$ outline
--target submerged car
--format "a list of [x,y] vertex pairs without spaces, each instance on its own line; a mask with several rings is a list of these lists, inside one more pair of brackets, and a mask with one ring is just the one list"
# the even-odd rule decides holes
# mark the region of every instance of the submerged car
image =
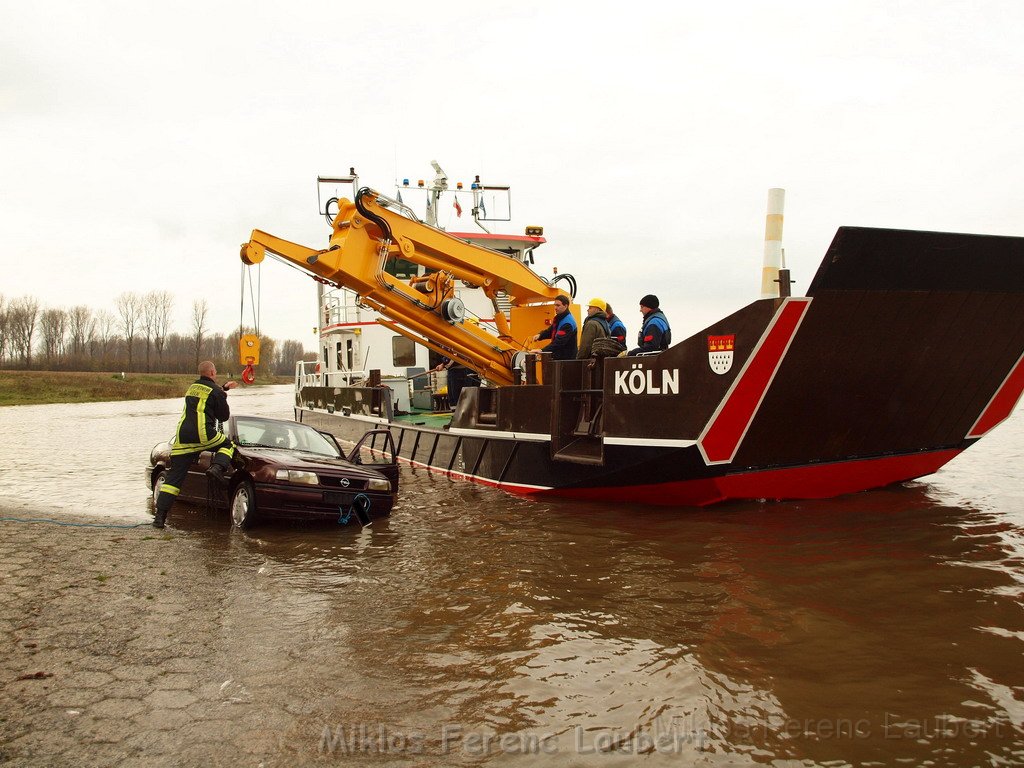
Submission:
[[[297,422],[250,416],[231,416],[223,431],[237,447],[224,488],[208,479],[206,473],[214,452],[203,452],[190,468],[180,490],[178,500],[229,508],[233,524],[244,529],[260,518],[275,518],[367,523],[371,518],[389,515],[398,491],[398,470],[392,438],[388,430],[371,430],[347,456],[333,436]],[[147,477],[155,502],[170,467],[171,442],[161,442],[152,449]]]

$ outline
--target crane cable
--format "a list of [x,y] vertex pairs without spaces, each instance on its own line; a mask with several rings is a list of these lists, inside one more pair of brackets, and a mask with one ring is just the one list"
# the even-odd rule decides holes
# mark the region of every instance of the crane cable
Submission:
[[[245,366],[241,375],[242,380],[247,384],[252,384],[255,379],[254,367],[259,361],[259,329],[261,290],[261,264],[255,265],[256,271],[256,278],[254,282],[252,271],[248,271],[253,268],[243,264],[241,268],[240,302],[239,339],[239,361]],[[245,333],[245,302],[247,277],[250,300],[252,307],[252,333]]]

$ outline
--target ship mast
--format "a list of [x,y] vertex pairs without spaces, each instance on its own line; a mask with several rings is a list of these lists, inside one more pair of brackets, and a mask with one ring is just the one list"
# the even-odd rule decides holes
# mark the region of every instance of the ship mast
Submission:
[[448,190],[448,177],[447,175],[436,160],[432,160],[431,164],[435,171],[436,175],[428,191],[429,196],[425,222],[432,227],[439,228],[438,219],[438,207],[440,198],[442,193]]

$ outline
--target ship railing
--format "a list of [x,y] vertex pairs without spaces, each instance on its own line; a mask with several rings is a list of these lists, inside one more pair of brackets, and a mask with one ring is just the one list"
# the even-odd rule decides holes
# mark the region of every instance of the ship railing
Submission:
[[368,371],[330,371],[320,374],[325,386],[352,386],[364,382],[368,377]]
[[354,322],[358,322],[360,318],[358,305],[353,301],[344,301],[336,298],[329,304],[325,303],[323,311],[324,327],[322,330],[345,323]]
[[297,389],[322,386],[335,387],[340,387],[356,385],[365,381],[368,377],[368,372],[363,370],[353,371],[328,371],[322,370],[322,364],[312,361],[297,361],[296,366],[295,381]]
[[357,294],[347,289],[339,287],[325,290],[321,305],[321,314],[323,321],[322,332],[339,325],[347,323],[360,322],[363,318]]

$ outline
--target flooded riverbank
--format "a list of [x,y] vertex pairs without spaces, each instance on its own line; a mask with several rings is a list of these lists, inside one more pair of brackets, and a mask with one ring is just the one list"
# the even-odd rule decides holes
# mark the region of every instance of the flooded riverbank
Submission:
[[[1024,761],[1024,675],[1021,671],[1024,497],[1020,479],[1021,414],[927,482],[828,501],[678,510],[530,501],[404,467],[402,497],[391,519],[368,528],[265,526],[244,534],[200,509],[175,509],[166,535],[149,529],[83,529],[2,521],[0,623],[12,649],[0,666],[0,760],[16,765],[298,765],[347,763],[620,765],[869,764],[969,765]],[[42,515],[68,521],[132,524],[149,520],[142,468],[150,446],[172,430],[180,402],[173,400],[0,410],[0,516]],[[59,434],[58,445],[98,445],[97,464],[82,458],[46,474],[53,445],[10,447],[30,423]],[[237,412],[287,415],[290,391],[231,397]]]

